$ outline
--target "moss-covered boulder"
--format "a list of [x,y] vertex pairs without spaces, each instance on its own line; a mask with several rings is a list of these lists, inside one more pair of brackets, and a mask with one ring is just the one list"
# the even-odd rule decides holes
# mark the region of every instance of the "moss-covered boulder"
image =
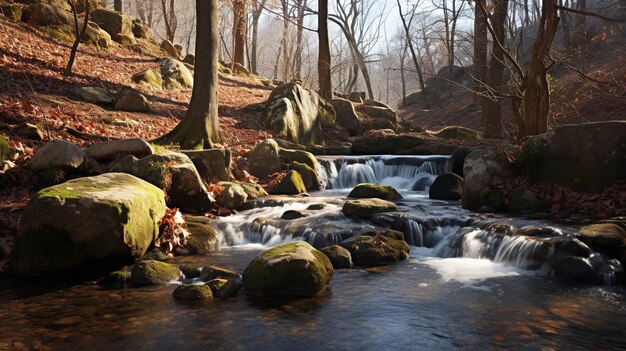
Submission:
[[203,284],[199,285],[182,285],[177,287],[173,292],[173,297],[180,300],[213,300],[213,294],[211,288]]
[[163,82],[163,89],[191,89],[193,86],[193,76],[187,67],[181,62],[175,59],[167,58],[159,61],[160,69]]
[[20,136],[28,139],[40,141],[44,139],[44,134],[42,130],[36,125],[28,122],[24,122],[15,127],[14,132]]
[[314,191],[315,190],[320,190],[320,182],[319,177],[317,171],[306,164],[298,162],[292,162],[289,167],[290,170],[295,171],[301,176],[304,183],[306,189]]
[[240,279],[228,279],[216,278],[206,282],[206,286],[208,286],[212,291],[214,296],[222,298],[227,298],[235,296],[239,291],[243,285]]
[[4,135],[0,135],[0,163],[3,162],[9,158],[9,147],[8,140]]
[[344,203],[342,211],[346,217],[370,219],[373,214],[396,211],[396,205],[392,202],[375,198],[366,199],[349,200]]
[[485,138],[484,132],[479,131],[464,127],[458,126],[450,126],[445,128],[432,134],[438,137],[445,139],[472,140],[481,140]]
[[244,190],[248,196],[248,199],[255,199],[263,197],[268,196],[268,194],[265,189],[261,186],[257,184],[247,183],[239,183],[239,184]]
[[626,230],[617,224],[611,223],[599,223],[585,226],[580,229],[579,236],[580,240],[591,247],[603,253],[608,254],[614,257],[620,257],[625,254],[624,250],[626,249]]
[[333,107],[315,92],[305,88],[296,83],[286,83],[275,88],[266,102],[262,120],[266,128],[270,129],[275,137],[279,137],[295,143],[324,145],[323,125],[331,125],[335,120],[335,113]]
[[169,203],[174,207],[180,208],[181,210],[195,213],[205,211],[211,206],[211,201],[208,193],[192,161],[185,155],[181,153],[171,152],[165,152],[160,154],[155,154],[139,159],[131,155],[119,159],[117,163],[111,167],[110,172],[121,172],[134,175],[151,183],[159,187],[167,192],[169,196]]
[[267,179],[268,176],[281,170],[281,159],[279,153],[281,149],[275,140],[271,139],[267,139],[256,145],[254,149],[247,153],[247,158],[251,174],[262,179]]
[[190,233],[190,234],[186,239],[185,249],[189,250],[189,254],[196,255],[204,255],[215,251],[219,249],[219,239],[217,230],[210,224],[210,220],[208,218],[201,216],[185,216],[185,226]]
[[163,85],[163,79],[161,75],[160,71],[156,71],[152,69],[147,69],[132,75],[132,81],[146,88],[156,90],[160,90]]
[[129,37],[134,37],[132,32],[133,26],[132,20],[128,15],[105,8],[95,9],[91,14],[91,17],[94,22],[111,36],[115,40],[118,36]]
[[243,272],[243,282],[246,290],[253,295],[261,297],[311,297],[326,289],[330,282],[334,273],[330,260],[322,253],[303,241],[295,241],[272,248],[256,256]]
[[482,149],[476,149],[467,155],[464,164],[464,176],[462,202],[463,208],[474,209],[479,208],[483,203],[484,190],[492,185],[492,180],[496,177],[507,177],[511,175],[511,170],[506,160],[501,157],[493,151]]
[[357,185],[348,195],[348,197],[355,198],[376,198],[389,201],[394,201],[402,199],[402,197],[398,191],[394,188],[390,186],[381,185],[379,184],[363,183]]
[[176,265],[154,260],[143,260],[134,264],[131,273],[131,279],[134,284],[139,285],[150,285],[165,284],[170,282],[177,281],[180,277],[180,268]]
[[283,159],[284,163],[288,165],[295,162],[303,163],[315,170],[317,167],[317,161],[315,157],[312,153],[306,151],[300,150],[284,149],[279,149],[279,156]]
[[138,178],[127,174],[110,173],[92,177],[75,179],[40,191],[30,201],[21,218],[12,253],[12,271],[19,274],[50,273],[63,272],[88,264],[95,266],[122,266],[141,256],[159,234],[158,224],[165,212],[164,194],[161,190]]
[[453,173],[443,173],[437,177],[431,186],[429,190],[429,199],[450,200],[458,200],[462,198],[463,186],[463,178]]
[[626,121],[616,121],[596,122],[571,125],[562,125],[551,130],[547,133],[531,137],[527,140],[517,158],[519,166],[532,178],[538,181],[566,186],[578,190],[597,190],[626,179]]
[[287,195],[295,195],[299,194],[306,193],[307,190],[304,184],[304,182],[301,176],[297,171],[291,170],[285,175],[279,183],[270,190],[270,193],[274,194]]
[[139,19],[133,19],[132,22],[132,34],[133,34],[135,38],[142,39],[149,39],[150,37],[150,28],[148,24]]
[[105,277],[98,281],[98,284],[106,289],[120,289],[126,287],[130,281],[131,275],[131,271],[119,270],[110,273]]
[[403,240],[398,240],[382,235],[376,235],[374,236],[360,236],[346,240],[346,241],[340,244],[349,251],[355,265],[364,266],[378,266],[385,265],[408,259],[410,250],[408,244]]
[[350,252],[346,249],[337,245],[326,247],[319,250],[327,256],[335,269],[350,268],[354,265],[353,264]]
[[218,185],[224,188],[219,194],[216,199],[221,206],[228,209],[238,209],[247,201],[248,197],[247,193],[242,186],[236,183],[230,182],[219,182]]

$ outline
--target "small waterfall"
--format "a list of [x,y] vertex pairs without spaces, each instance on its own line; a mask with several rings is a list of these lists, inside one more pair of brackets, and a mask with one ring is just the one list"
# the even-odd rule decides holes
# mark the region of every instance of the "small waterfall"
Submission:
[[426,190],[438,175],[451,170],[450,156],[346,156],[340,157],[318,156],[318,172],[326,189],[342,189],[351,188],[361,183],[376,183],[393,186],[398,189],[420,191]]

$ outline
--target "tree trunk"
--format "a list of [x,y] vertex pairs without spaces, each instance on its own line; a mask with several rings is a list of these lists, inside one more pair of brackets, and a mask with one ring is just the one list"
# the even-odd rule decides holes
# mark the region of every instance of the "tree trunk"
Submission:
[[405,33],[406,37],[406,43],[410,51],[417,73],[421,91],[424,102],[426,108],[429,108],[429,102],[426,93],[425,87],[425,83],[423,77],[422,71],[411,37],[409,24],[407,23],[403,13],[401,5],[399,0],[397,0],[397,4],[399,9],[399,12]]
[[258,29],[260,17],[265,6],[266,0],[258,1],[260,0],[254,0],[255,7],[253,11],[252,18],[252,26],[251,60],[251,71],[256,74],[258,74],[258,66],[257,62],[258,54],[257,52],[258,48]]
[[71,0],[70,3],[73,15],[75,31],[75,40],[71,49],[69,60],[64,72],[67,76],[72,73],[72,69],[74,64],[77,51],[80,43],[86,32],[89,20],[90,12],[90,2],[86,0],[85,9],[85,17],[82,28],[83,29],[79,28],[79,23],[77,10],[75,1]]
[[328,27],[328,0],[319,0],[318,27],[319,46],[318,69],[319,83],[320,95],[321,97],[330,101],[333,97],[333,93],[331,71],[331,57]]
[[246,0],[233,0],[233,63],[237,63],[245,67],[245,60],[246,54],[245,54],[247,31]]
[[486,84],[487,58],[487,28],[486,17],[481,5],[485,7],[484,0],[476,0],[475,9],[474,34],[473,75],[477,81],[474,88],[475,92],[475,102],[483,111],[486,103],[482,95],[484,91],[484,84]]
[[296,38],[296,51],[294,57],[293,67],[294,77],[299,80],[301,80],[303,41],[303,31],[305,10],[307,6],[307,0],[296,0],[297,8],[297,15]]
[[[492,16],[492,27],[496,36],[493,41],[492,54],[489,70],[489,86],[497,92],[501,91],[504,71],[505,70],[504,59],[505,54],[501,47],[498,43],[504,43],[505,31],[505,24],[508,7],[508,0],[494,0],[494,12]],[[487,100],[484,113],[485,121],[485,131],[488,137],[495,138],[502,138],[502,122],[501,103],[498,97],[494,96]]]
[[114,10],[118,12],[123,12],[123,4],[122,0],[114,0]]
[[548,120],[550,109],[550,95],[549,84],[547,78],[547,69],[544,62],[549,52],[557,30],[559,20],[557,6],[557,0],[544,0],[542,4],[542,11],[539,23],[537,37],[533,45],[531,60],[528,72],[524,78],[522,87],[523,95],[523,100],[517,99],[513,100],[514,114],[518,128],[518,138],[521,139],[527,136],[539,134],[547,132],[548,126]]
[[213,148],[213,142],[221,142],[218,120],[218,71],[219,67],[218,56],[219,31],[218,26],[218,0],[196,0],[197,27],[196,46],[196,64],[194,74],[194,85],[188,111],[183,120],[168,134],[155,141],[160,144],[175,144],[184,149],[206,149]]

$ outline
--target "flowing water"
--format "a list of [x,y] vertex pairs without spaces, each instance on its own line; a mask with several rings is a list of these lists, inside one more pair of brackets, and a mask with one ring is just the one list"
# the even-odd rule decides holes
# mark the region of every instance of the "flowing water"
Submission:
[[[622,266],[594,252],[575,239],[576,225],[539,219],[514,218],[472,214],[460,208],[460,203],[428,200],[427,190],[436,175],[450,169],[448,158],[439,156],[419,157],[370,156],[366,157],[320,158],[320,171],[324,176],[325,190],[308,197],[273,197],[259,201],[256,208],[214,222],[221,233],[221,250],[208,256],[176,257],[174,262],[218,265],[241,273],[251,259],[265,248],[293,240],[305,240],[317,247],[338,243],[353,235],[390,228],[402,231],[411,246],[411,259],[391,266],[366,269],[337,270],[329,289],[314,299],[259,301],[241,294],[232,299],[199,304],[179,303],[170,296],[176,285],[118,290],[104,290],[93,282],[68,282],[0,277],[0,350],[36,349],[47,350],[419,350],[469,349],[474,350],[512,349],[527,350],[626,350],[626,314],[625,291],[617,282]],[[376,215],[370,222],[348,220],[339,212],[346,195],[358,182],[375,182],[396,186],[404,196],[397,213]],[[592,270],[595,285],[569,284],[553,277],[559,273],[558,256],[575,255],[576,260]],[[286,211],[297,211],[306,216],[295,220],[280,219]],[[512,235],[518,227],[542,228],[524,236]]]

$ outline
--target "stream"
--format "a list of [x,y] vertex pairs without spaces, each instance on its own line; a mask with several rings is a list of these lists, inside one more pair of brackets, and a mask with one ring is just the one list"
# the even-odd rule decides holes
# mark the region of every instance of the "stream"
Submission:
[[[326,156],[317,158],[324,189],[309,196],[273,196],[256,200],[253,208],[213,222],[220,233],[221,250],[206,256],[178,256],[171,261],[183,264],[217,265],[241,273],[253,257],[269,247],[294,240],[305,240],[318,248],[338,243],[352,236],[390,228],[402,231],[411,247],[410,259],[391,266],[336,270],[330,288],[314,298],[298,300],[256,300],[240,293],[234,298],[206,303],[182,303],[171,297],[175,285],[114,290],[105,290],[93,281],[86,282],[0,276],[0,350],[273,350],[482,350],[505,349],[528,350],[626,350],[626,314],[625,291],[620,282],[621,264],[591,251],[575,238],[576,222],[556,222],[542,218],[529,218],[465,211],[458,201],[441,201],[428,199],[428,188],[437,175],[451,170],[448,156]],[[351,189],[363,181],[394,186],[404,197],[398,204],[398,212],[374,215],[371,221],[353,221],[342,215],[341,207]],[[556,278],[562,270],[564,262],[585,265],[594,284],[572,284]],[[525,236],[510,235],[520,227],[540,228]],[[286,211],[300,214],[302,218],[288,220],[281,218]]]

